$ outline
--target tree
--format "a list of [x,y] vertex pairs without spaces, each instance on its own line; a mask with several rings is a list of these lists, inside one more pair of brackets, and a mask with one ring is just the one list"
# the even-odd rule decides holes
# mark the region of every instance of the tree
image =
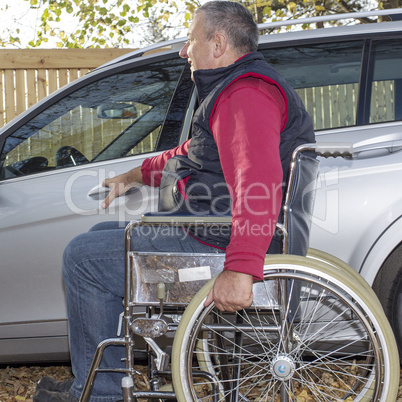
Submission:
[[[128,0],[19,0],[28,4],[31,11],[35,10],[39,16],[35,37],[26,43],[21,39],[22,35],[21,29],[16,26],[3,28],[0,38],[0,46],[29,47],[29,48],[44,47],[48,41],[52,39],[55,46],[63,48],[117,47],[134,46],[157,42],[183,35],[183,29],[188,26],[195,9],[208,0],[137,0],[135,4]],[[277,21],[329,14],[359,11],[373,9],[373,3],[378,9],[401,7],[402,0],[378,0],[374,3],[370,0],[236,0],[243,4],[251,10],[257,22]],[[16,0],[8,0],[8,5],[2,6],[0,12],[7,10]],[[361,23],[375,22],[371,19],[361,19]],[[303,26],[304,29],[310,29],[310,26]],[[323,27],[322,23],[315,27]],[[337,24],[345,23],[339,20]]]
[[[166,0],[137,0],[134,5],[128,0],[22,0],[29,3],[31,10],[36,10],[40,15],[40,22],[35,33],[35,37],[26,44],[21,40],[21,29],[4,28],[0,38],[0,46],[11,45],[18,47],[28,47],[32,48],[44,46],[52,38],[56,39],[56,46],[61,48],[120,47],[132,45],[134,34],[146,31],[151,32],[152,39],[161,40],[169,39],[177,34],[171,32],[170,20],[180,14],[183,21],[188,21],[196,7],[200,5],[197,0],[186,0],[177,2]],[[3,6],[0,12],[8,9],[13,5],[13,0],[8,0],[10,4]],[[65,24],[66,19],[69,23]]]

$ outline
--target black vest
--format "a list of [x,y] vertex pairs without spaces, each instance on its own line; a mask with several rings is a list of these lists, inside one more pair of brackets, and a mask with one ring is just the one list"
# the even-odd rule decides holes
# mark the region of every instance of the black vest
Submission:
[[[283,171],[284,183],[287,178],[292,151],[300,144],[315,142],[312,120],[307,113],[301,100],[293,89],[275,69],[266,62],[260,53],[250,53],[228,67],[208,70],[198,70],[194,72],[194,78],[199,98],[199,106],[194,115],[193,119],[192,134],[187,161],[180,157],[181,161],[170,160],[168,170],[175,170],[178,162],[181,168],[188,165],[190,176],[185,189],[187,197],[185,209],[180,207],[179,211],[183,212],[187,210],[192,213],[207,214],[230,214],[231,199],[224,178],[217,147],[210,129],[210,119],[215,105],[221,93],[234,81],[239,78],[252,77],[260,78],[269,83],[275,85],[285,93],[288,110],[288,117],[285,129],[281,132],[280,151]],[[217,237],[206,233],[198,233],[194,234],[207,243],[222,247],[226,247],[229,241],[229,234]],[[160,210],[167,210],[162,206]]]

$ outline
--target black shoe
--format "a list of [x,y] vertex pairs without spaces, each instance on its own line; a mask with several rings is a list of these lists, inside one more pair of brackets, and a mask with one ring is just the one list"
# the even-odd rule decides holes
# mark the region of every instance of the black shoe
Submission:
[[39,389],[35,394],[33,397],[33,402],[77,402],[80,400],[69,393],[71,392],[54,392],[43,389]]
[[51,377],[44,377],[40,379],[36,385],[36,392],[40,389],[42,389],[54,392],[69,392],[72,385],[74,381],[74,377],[72,377],[64,381],[59,381]]

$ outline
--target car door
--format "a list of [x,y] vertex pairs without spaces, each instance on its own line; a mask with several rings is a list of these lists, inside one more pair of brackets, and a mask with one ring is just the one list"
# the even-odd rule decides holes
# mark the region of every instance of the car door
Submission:
[[[115,200],[108,210],[104,210],[99,206],[106,193],[99,187],[104,179],[127,171],[141,164],[144,159],[179,144],[192,85],[188,68],[175,52],[166,55],[147,57],[133,61],[125,62],[96,71],[66,87],[6,127],[0,135],[0,226],[1,271],[0,292],[0,345],[7,345],[9,355],[24,355],[26,361],[32,353],[40,354],[41,340],[45,337],[49,340],[62,338],[65,344],[67,334],[65,301],[61,271],[61,260],[64,248],[73,237],[87,230],[96,223],[107,220],[125,221],[138,218],[146,211],[156,207],[157,193],[154,189],[144,186]],[[7,339],[19,339],[18,350],[14,350]],[[51,352],[52,347],[48,342],[46,349]],[[54,345],[54,350],[60,350],[59,345]],[[38,349],[34,352],[36,339]]]
[[[262,50],[266,57],[284,76],[300,95],[314,122],[318,142],[352,143],[357,156],[354,160],[338,158],[320,159],[320,171],[309,246],[331,253],[347,262],[359,271],[370,250],[385,230],[402,215],[402,189],[394,184],[402,181],[402,43],[400,33],[386,34],[384,29],[378,34],[372,33],[358,36],[319,38],[285,46],[282,41],[279,47]],[[373,272],[365,274],[366,279],[372,282],[380,266]],[[400,242],[398,237],[388,252]]]

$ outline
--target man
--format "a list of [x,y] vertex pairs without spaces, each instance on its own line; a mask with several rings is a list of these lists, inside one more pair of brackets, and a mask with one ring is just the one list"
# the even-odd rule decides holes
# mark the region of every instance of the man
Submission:
[[[185,172],[178,184],[181,193],[176,200],[180,206],[179,210],[196,213],[232,213],[232,233],[199,232],[134,234],[133,246],[137,251],[226,252],[224,271],[218,277],[204,304],[213,302],[221,311],[235,311],[249,306],[252,302],[252,280],[262,278],[264,257],[270,245],[279,213],[282,197],[282,184],[286,175],[292,150],[300,144],[314,141],[312,123],[297,95],[281,76],[256,53],[258,42],[258,30],[250,13],[238,3],[227,1],[213,1],[198,8],[188,32],[188,40],[180,52],[180,56],[188,60],[199,97],[199,106],[194,115],[191,140],[156,157],[145,160],[142,166],[104,182],[111,190],[102,205],[106,209],[114,199],[131,188],[143,184],[161,186],[161,206],[164,211],[165,194],[162,190],[169,173]],[[74,382],[60,383],[48,378],[40,380],[34,401],[76,401],[82,390],[96,346],[101,340],[115,336],[124,293],[124,240],[122,226],[111,222],[98,225],[72,241],[66,249],[63,261],[63,273],[66,287],[72,367],[75,378]],[[113,401],[121,399],[120,376],[108,374],[98,376],[91,401]],[[121,350],[106,350],[104,358],[105,366],[116,367],[120,365]]]

